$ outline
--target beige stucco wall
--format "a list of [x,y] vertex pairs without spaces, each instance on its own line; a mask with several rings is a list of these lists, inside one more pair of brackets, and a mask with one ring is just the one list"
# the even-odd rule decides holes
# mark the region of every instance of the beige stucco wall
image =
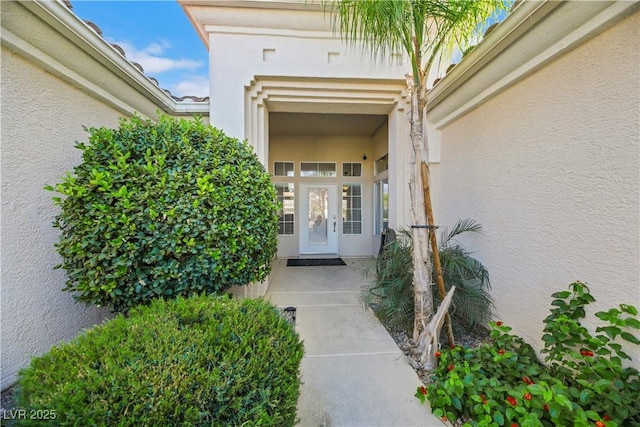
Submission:
[[[269,171],[273,174],[273,162],[280,161],[289,161],[295,163],[295,177],[273,177],[273,182],[292,182],[296,184],[296,207],[300,206],[298,202],[300,184],[320,183],[325,184],[337,184],[339,189],[343,183],[362,183],[362,235],[343,235],[340,226],[338,232],[338,253],[342,256],[370,256],[374,253],[372,236],[373,224],[373,203],[372,199],[373,183],[373,162],[371,154],[374,146],[373,138],[360,136],[287,135],[272,135],[270,139],[269,152]],[[337,178],[318,178],[300,177],[300,163],[305,161],[332,162],[337,162]],[[279,235],[278,256],[285,257],[299,256],[299,210],[296,211],[297,216],[293,235]],[[342,162],[362,163],[362,177],[341,177]],[[338,191],[338,200],[333,201],[338,205],[338,215],[341,216],[342,193]],[[367,159],[363,160],[364,154],[368,154]]]
[[[373,59],[358,46],[350,46],[334,34],[330,14],[325,12],[321,5],[302,1],[297,4],[269,6],[258,2],[247,4],[240,2],[234,5],[213,2],[206,5],[189,4],[186,11],[205,29],[209,49],[210,89],[211,100],[210,107],[211,124],[223,127],[232,137],[251,138],[245,130],[245,90],[257,76],[268,76],[328,78],[404,79],[407,68],[400,56],[388,61]],[[337,113],[328,107],[317,104],[315,112]],[[294,108],[286,111],[299,111]],[[277,111],[269,107],[270,112]]]
[[1,55],[2,84],[2,190],[1,324],[2,390],[14,381],[17,370],[27,364],[31,356],[42,354],[59,341],[71,339],[83,328],[90,326],[110,316],[108,310],[92,308],[76,303],[70,294],[61,291],[66,280],[64,271],[52,269],[61,261],[53,246],[58,238],[58,230],[52,227],[53,218],[58,211],[52,204],[51,198],[54,194],[43,190],[44,184],[56,184],[63,175],[81,161],[81,151],[73,147],[76,141],[86,141],[87,135],[81,126],[117,126],[118,112],[108,107],[40,69],[4,48]]
[[552,293],[566,288],[571,281],[580,280],[588,283],[597,301],[591,312],[606,309],[620,303],[640,305],[640,212],[639,191],[640,56],[638,33],[640,14],[635,14],[551,63],[483,105],[442,129],[439,208],[437,214],[440,223],[451,225],[460,217],[472,217],[484,225],[484,233],[463,239],[464,243],[489,268],[496,302],[496,317],[510,325],[529,342],[539,344]]

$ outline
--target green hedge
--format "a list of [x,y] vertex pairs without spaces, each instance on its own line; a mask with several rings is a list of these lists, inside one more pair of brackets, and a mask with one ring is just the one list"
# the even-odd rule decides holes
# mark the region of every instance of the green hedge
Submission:
[[[300,385],[299,368],[303,353],[303,345],[290,323],[282,317],[277,308],[262,300],[233,300],[225,297],[196,296],[168,301],[156,300],[150,305],[133,309],[128,318],[121,315],[90,330],[73,341],[53,348],[49,353],[33,359],[30,365],[19,373],[17,407],[26,409],[26,413],[54,413],[56,418],[49,424],[67,426],[229,426],[251,425],[294,426]],[[21,420],[17,425],[43,425],[43,420]]]
[[259,282],[267,278],[277,245],[277,207],[275,191],[269,175],[248,144],[227,136],[222,131],[197,121],[161,116],[158,123],[136,117],[121,120],[119,129],[89,128],[89,142],[76,144],[83,152],[83,161],[57,185],[44,187],[66,197],[54,197],[54,202],[63,208],[53,225],[62,231],[56,247],[63,260],[60,266],[69,274],[65,290],[72,292],[77,299],[87,303],[111,307],[115,311],[125,312],[130,308],[159,297],[169,298],[205,293],[220,293],[232,286]]

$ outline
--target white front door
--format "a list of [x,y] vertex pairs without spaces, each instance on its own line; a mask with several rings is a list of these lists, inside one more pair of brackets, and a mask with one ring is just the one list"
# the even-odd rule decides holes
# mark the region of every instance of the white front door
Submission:
[[299,186],[301,191],[300,204],[300,254],[337,254],[338,215],[336,199],[337,195],[337,188],[335,184],[304,184]]

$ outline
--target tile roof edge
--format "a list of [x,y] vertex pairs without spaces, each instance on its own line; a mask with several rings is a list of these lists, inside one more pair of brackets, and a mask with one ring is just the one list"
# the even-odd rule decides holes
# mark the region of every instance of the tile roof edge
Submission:
[[143,75],[174,100],[178,102],[189,100],[192,102],[203,102],[201,103],[209,102],[210,98],[209,96],[201,97],[190,95],[181,96],[179,97],[174,95],[167,89],[160,87],[158,80],[151,76],[146,75],[141,64],[129,60],[126,56],[126,51],[120,46],[114,43],[109,43],[104,37],[102,31],[98,25],[92,21],[86,20],[77,15],[73,10],[73,5],[71,0],[59,0],[65,6],[81,21],[86,25],[108,44],[116,50],[121,56],[135,67]]

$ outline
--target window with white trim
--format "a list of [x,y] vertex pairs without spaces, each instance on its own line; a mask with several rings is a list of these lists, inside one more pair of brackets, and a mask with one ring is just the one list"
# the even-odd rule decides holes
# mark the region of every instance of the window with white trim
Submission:
[[374,174],[377,175],[387,170],[388,170],[388,154],[386,154],[377,160],[376,159],[374,166]]
[[375,205],[374,214],[374,233],[377,235],[381,235],[383,230],[388,228],[389,222],[388,218],[389,210],[389,187],[387,178],[379,181],[375,182],[374,193],[374,201]]
[[342,187],[342,204],[343,234],[347,235],[352,234],[362,234],[362,185],[358,183],[345,183]]
[[305,177],[336,177],[336,163],[326,162],[300,162],[300,176]]
[[294,162],[289,162],[276,161],[274,163],[273,176],[293,177],[295,175],[294,170]]
[[343,172],[343,176],[348,177],[361,177],[362,175],[362,164],[360,163],[342,163]]
[[295,206],[294,197],[295,187],[294,183],[275,183],[278,205],[279,203],[280,208],[278,212],[278,234],[283,235],[294,235],[295,213]]

